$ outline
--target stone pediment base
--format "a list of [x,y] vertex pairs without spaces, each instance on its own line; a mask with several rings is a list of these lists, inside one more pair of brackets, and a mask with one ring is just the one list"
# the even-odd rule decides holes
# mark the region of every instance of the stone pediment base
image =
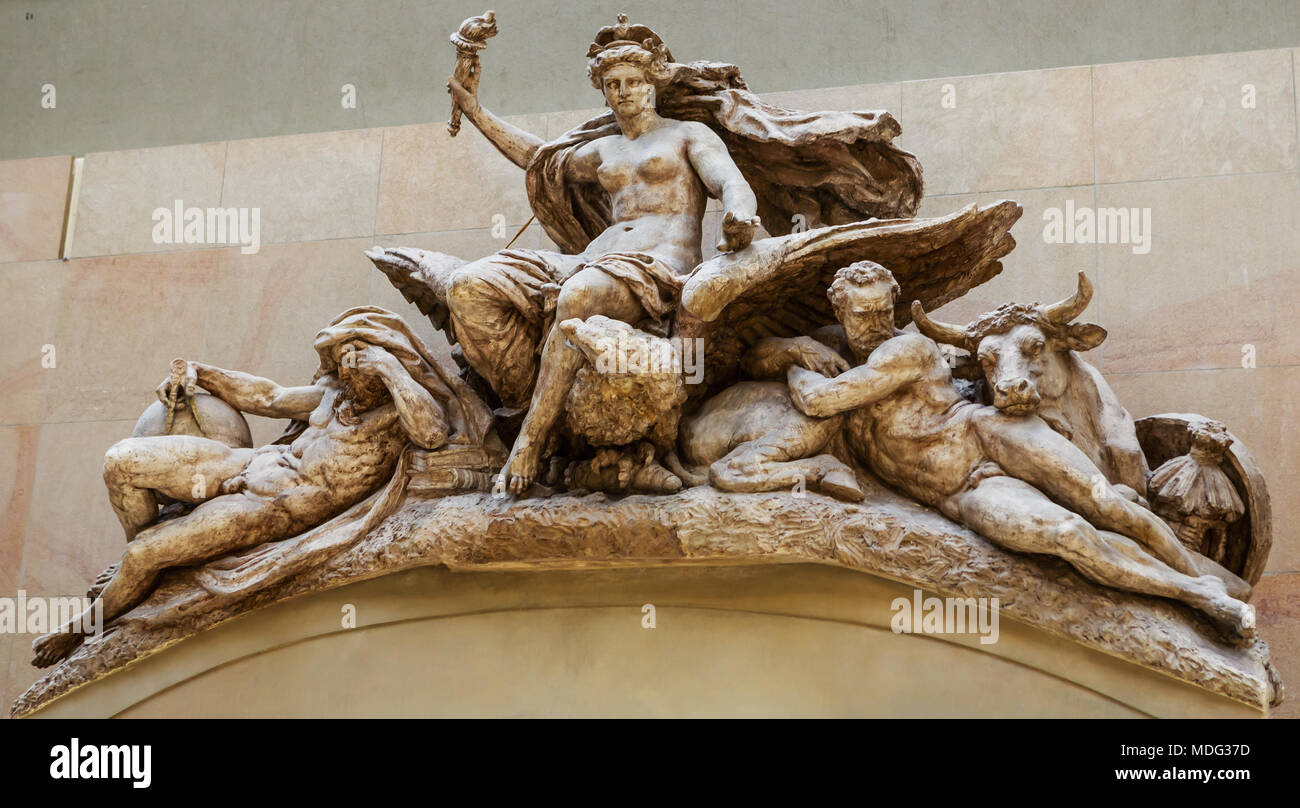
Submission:
[[[628,586],[628,580],[675,582],[670,603],[685,608],[792,614],[889,629],[892,599],[915,588],[942,596],[999,598],[1006,648],[982,646],[971,635],[940,638],[1079,682],[1067,669],[1052,671],[1050,658],[1083,649],[1131,664],[1134,680],[1166,682],[1178,692],[1264,712],[1280,695],[1270,676],[1266,643],[1237,647],[1221,640],[1197,613],[1175,602],[1110,590],[1094,585],[1054,558],[1007,553],[940,515],[876,486],[863,503],[848,504],[810,493],[725,494],[703,486],[669,497],[562,496],[517,502],[483,493],[410,501],[354,546],[272,589],[214,608],[187,608],[170,622],[151,626],[127,619],[87,643],[14,702],[13,715],[60,714],[61,702],[86,701],[94,689],[126,680],[135,668],[199,646],[218,624],[244,617],[219,629],[224,643],[271,621],[275,609],[310,608],[310,594],[343,587],[375,587],[409,570],[428,586],[474,586],[495,593],[472,608],[439,605],[448,614],[531,608],[640,608],[645,586]],[[858,595],[846,594],[844,574],[810,564],[868,573]],[[466,576],[415,570],[424,566],[485,573]],[[166,611],[163,586],[145,606]],[[533,602],[530,587],[543,586],[549,600]],[[815,579],[841,591],[820,594]],[[280,634],[265,647],[284,645],[289,635]],[[1147,713],[1174,714],[1177,710],[1140,708]],[[339,634],[336,603],[330,631]],[[1121,702],[1124,697],[1084,683]]]

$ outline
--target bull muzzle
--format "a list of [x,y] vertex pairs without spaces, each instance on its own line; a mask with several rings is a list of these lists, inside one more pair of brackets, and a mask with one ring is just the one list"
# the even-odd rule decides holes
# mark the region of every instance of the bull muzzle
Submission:
[[1021,415],[1033,413],[1037,410],[1041,401],[1041,397],[1036,388],[1028,379],[1020,378],[1000,381],[993,386],[994,404],[1000,411],[1010,415]]

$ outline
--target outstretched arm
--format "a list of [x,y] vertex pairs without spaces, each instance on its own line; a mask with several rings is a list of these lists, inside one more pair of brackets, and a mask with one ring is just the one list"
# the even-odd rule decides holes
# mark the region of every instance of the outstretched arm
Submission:
[[448,88],[463,113],[488,140],[510,161],[521,168],[526,168],[535,153],[543,144],[543,140],[528,132],[501,119],[481,106],[475,93],[468,91],[453,77],[448,82]]
[[753,191],[727,150],[721,139],[704,124],[691,124],[687,148],[689,159],[710,195],[721,200],[725,213],[722,239],[718,248],[725,252],[743,248],[749,244],[759,223],[757,215],[757,201]]
[[834,349],[811,337],[804,336],[793,338],[769,337],[759,340],[742,359],[742,365],[747,374],[758,379],[774,379],[784,375],[790,366],[799,366],[826,376],[838,374],[849,370],[850,366]]
[[[183,384],[186,391],[192,393],[197,385],[242,412],[266,417],[306,419],[320,402],[324,391],[318,386],[284,387],[268,379],[237,371],[231,371],[202,363],[190,361]],[[160,399],[166,403],[172,383],[170,376],[157,390]]]
[[797,366],[790,367],[787,374],[792,400],[801,411],[813,417],[827,417],[872,404],[923,378],[925,370],[923,362],[919,361],[905,345],[893,346],[886,344],[874,352],[866,364],[852,369],[833,378],[829,378]]

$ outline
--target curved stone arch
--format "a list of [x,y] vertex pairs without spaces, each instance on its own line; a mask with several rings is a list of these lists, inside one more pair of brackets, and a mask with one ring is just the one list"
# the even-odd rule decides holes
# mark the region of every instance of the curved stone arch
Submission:
[[[33,716],[276,715],[821,715],[829,716],[1048,715],[1128,716],[1259,715],[1257,710],[1005,617],[1000,621],[1000,642],[981,646],[974,635],[894,635],[889,626],[893,598],[911,596],[913,587],[870,574],[815,564],[668,566],[644,568],[456,573],[437,567],[417,568],[279,603],[201,633],[55,699]],[[357,629],[340,627],[343,603],[357,605]],[[656,605],[657,628],[641,628],[643,602]]]

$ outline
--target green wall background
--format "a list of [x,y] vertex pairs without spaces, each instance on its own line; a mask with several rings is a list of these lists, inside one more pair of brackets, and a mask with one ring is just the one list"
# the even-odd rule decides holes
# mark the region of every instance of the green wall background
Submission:
[[[658,30],[680,62],[702,59],[738,63],[753,90],[767,92],[1295,46],[1300,43],[1300,0],[858,0],[688,0],[649,3],[642,0],[317,0],[0,0],[0,160],[446,120],[449,100],[442,86],[455,58],[447,37],[463,19],[494,7],[502,30],[486,50],[481,95],[485,104],[504,115],[599,106],[600,101],[584,77],[584,54],[595,31],[622,11]],[[347,82],[357,87],[356,109],[341,107],[341,86]],[[56,108],[41,108],[42,87],[54,84]]]

